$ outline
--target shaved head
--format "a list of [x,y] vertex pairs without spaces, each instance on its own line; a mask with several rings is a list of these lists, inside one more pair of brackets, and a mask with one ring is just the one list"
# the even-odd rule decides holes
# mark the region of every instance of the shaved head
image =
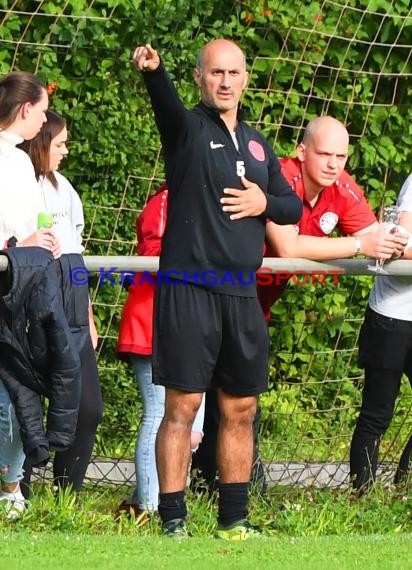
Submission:
[[201,49],[198,55],[196,64],[196,68],[200,71],[202,71],[204,67],[209,52],[213,52],[216,50],[230,50],[235,54],[240,55],[243,61],[243,66],[246,70],[246,59],[244,53],[239,46],[235,43],[229,40],[223,39],[217,39],[209,42]]
[[231,132],[235,129],[237,122],[237,113],[240,97],[247,84],[248,76],[246,69],[246,62],[244,53],[234,42],[223,39],[216,39],[206,44],[199,54],[196,67],[194,71],[194,79],[200,90],[202,102],[207,106],[218,111]]
[[321,191],[339,179],[343,171],[348,157],[349,141],[349,135],[347,130],[341,122],[331,116],[321,116],[309,122],[305,130],[303,141],[298,145],[297,152],[298,159],[301,163],[301,168],[305,189],[305,197],[310,200],[316,198]]
[[349,136],[346,127],[338,120],[330,116],[321,116],[309,122],[305,130],[302,143],[308,145],[318,138],[323,139],[324,134],[334,132],[338,136],[343,137],[343,139],[347,139],[347,143],[349,143]]

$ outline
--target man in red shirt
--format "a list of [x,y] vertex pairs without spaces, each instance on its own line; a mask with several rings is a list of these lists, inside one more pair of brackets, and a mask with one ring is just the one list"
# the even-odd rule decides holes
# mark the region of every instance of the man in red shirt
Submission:
[[[272,222],[267,223],[265,257],[305,258],[320,261],[332,259],[352,257],[358,254],[386,260],[400,256],[406,244],[405,239],[400,234],[390,235],[379,230],[379,225],[360,188],[344,169],[348,156],[349,136],[347,130],[341,122],[329,116],[315,118],[307,124],[302,142],[297,146],[297,158],[281,158],[282,173],[303,201],[303,213],[300,221],[294,225],[280,226]],[[281,295],[287,284],[283,282],[277,286],[274,279],[271,285],[258,285],[258,296],[266,319],[269,320],[271,307]],[[336,229],[346,237],[327,237]]]

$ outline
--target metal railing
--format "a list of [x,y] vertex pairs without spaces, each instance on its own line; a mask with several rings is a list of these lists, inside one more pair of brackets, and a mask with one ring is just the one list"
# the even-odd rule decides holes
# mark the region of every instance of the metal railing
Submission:
[[[324,272],[328,273],[336,272],[347,275],[376,275],[375,260],[366,258],[346,259],[336,259],[325,262],[321,262],[298,258],[282,258],[264,257],[262,263],[262,268],[267,268],[272,271],[288,271],[292,274],[302,272]],[[86,268],[91,272],[108,271],[142,271],[156,272],[159,267],[159,257],[155,256],[84,256]],[[393,275],[412,275],[412,260],[397,260],[385,263],[384,274]],[[6,270],[8,261],[6,256],[0,254],[0,271]]]

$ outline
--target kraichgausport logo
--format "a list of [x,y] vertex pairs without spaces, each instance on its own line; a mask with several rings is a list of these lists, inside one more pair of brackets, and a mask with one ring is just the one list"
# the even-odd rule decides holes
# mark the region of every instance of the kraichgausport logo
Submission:
[[[123,285],[128,284],[141,285],[148,283],[155,285],[162,283],[173,285],[178,283],[211,286],[222,286],[226,284],[237,286],[250,286],[255,282],[261,286],[280,285],[290,280],[296,285],[300,286],[308,284],[315,285],[338,284],[338,277],[343,274],[344,270],[315,270],[311,271],[303,270],[290,271],[286,270],[276,270],[266,267],[261,267],[256,271],[226,271],[218,273],[214,270],[196,271],[192,272],[171,270],[163,272],[159,270],[154,273],[147,271],[139,272],[131,270],[119,270],[116,266],[109,269],[101,268],[96,273],[99,285],[107,284],[112,285]],[[70,270],[69,279],[75,285],[85,285],[91,280],[91,272],[84,267],[77,267]]]

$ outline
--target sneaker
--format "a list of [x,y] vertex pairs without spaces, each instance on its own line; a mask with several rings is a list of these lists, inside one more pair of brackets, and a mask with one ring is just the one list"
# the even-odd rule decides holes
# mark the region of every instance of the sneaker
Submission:
[[252,538],[256,538],[260,539],[265,537],[259,527],[251,525],[245,518],[227,527],[221,526],[223,525],[218,525],[216,536],[218,538],[228,540],[236,540],[234,541],[246,540]]
[[116,509],[114,517],[117,523],[120,521],[122,516],[128,519],[134,519],[138,520],[140,524],[146,524],[149,520],[149,514],[147,511],[143,510],[136,504],[127,502],[125,499]]
[[1,489],[0,494],[0,507],[6,514],[6,518],[10,520],[18,518],[23,512],[26,508],[26,504],[25,499],[23,495],[20,490],[15,492],[7,492]]
[[169,537],[180,539],[188,538],[190,535],[186,529],[185,520],[186,519],[176,518],[163,523],[162,527],[163,529],[163,534]]

